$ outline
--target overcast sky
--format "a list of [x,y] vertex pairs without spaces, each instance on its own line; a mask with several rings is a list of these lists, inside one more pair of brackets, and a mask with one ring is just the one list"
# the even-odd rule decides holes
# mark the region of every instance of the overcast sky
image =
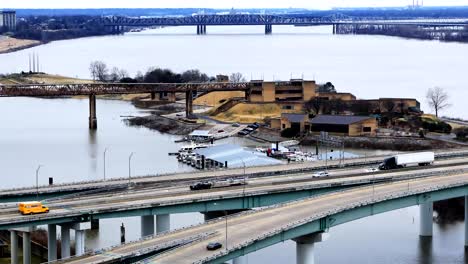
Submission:
[[[227,8],[284,8],[291,7],[317,9],[328,9],[334,7],[369,7],[404,6],[412,4],[413,0],[72,0],[0,0],[0,9],[3,8],[182,8],[186,7]],[[468,0],[424,0],[424,6],[468,6]]]

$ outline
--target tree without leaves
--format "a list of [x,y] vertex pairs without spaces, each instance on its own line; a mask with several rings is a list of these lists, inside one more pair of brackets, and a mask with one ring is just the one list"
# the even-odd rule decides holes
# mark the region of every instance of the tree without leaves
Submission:
[[235,83],[246,82],[246,78],[242,75],[243,74],[238,72],[236,73],[232,73],[229,77],[229,81],[233,83]]
[[92,61],[89,68],[93,80],[106,81],[108,73],[108,69],[106,64],[104,62],[100,61]]
[[428,101],[429,106],[434,109],[437,118],[440,111],[450,106],[450,103],[448,102],[449,98],[448,94],[446,93],[444,89],[439,87],[428,89],[426,97]]

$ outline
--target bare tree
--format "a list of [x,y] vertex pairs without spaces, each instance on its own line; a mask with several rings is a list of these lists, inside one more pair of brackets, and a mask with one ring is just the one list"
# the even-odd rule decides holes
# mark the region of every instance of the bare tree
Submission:
[[113,67],[111,70],[111,72],[107,79],[112,82],[117,82],[124,78],[129,77],[129,75],[127,71],[123,69],[120,69],[116,67]]
[[104,62],[100,61],[92,61],[89,68],[92,78],[93,76],[93,80],[106,81],[108,73],[108,69],[106,64]]
[[242,73],[236,72],[238,73],[232,73],[229,78],[229,81],[233,83],[246,82],[246,78],[244,77]]
[[427,98],[429,106],[434,109],[437,118],[440,111],[450,106],[450,103],[448,102],[449,98],[448,94],[446,93],[444,89],[439,87],[434,87],[436,88],[430,88],[427,92],[426,98]]

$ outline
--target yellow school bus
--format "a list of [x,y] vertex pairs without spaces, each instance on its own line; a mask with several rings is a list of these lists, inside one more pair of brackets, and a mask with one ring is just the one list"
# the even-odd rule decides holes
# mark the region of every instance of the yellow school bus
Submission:
[[45,206],[40,202],[34,201],[30,201],[32,202],[25,202],[19,203],[19,212],[24,215],[26,215],[30,214],[30,215],[34,214],[47,213],[49,212],[49,208]]

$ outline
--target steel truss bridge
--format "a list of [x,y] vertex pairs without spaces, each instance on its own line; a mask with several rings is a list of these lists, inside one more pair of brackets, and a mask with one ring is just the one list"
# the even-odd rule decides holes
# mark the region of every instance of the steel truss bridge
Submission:
[[148,93],[167,92],[180,93],[192,91],[202,92],[225,91],[244,91],[249,89],[250,83],[214,83],[141,83],[135,84],[113,83],[95,83],[73,84],[33,84],[11,85],[0,85],[0,97],[15,97],[26,96],[37,97],[60,96],[95,95],[114,94],[131,94]]
[[141,18],[115,16],[102,18],[101,23],[107,26],[133,26],[137,27],[160,26],[174,26],[225,25],[326,25],[349,24],[378,24],[434,26],[443,26],[468,25],[468,21],[460,20],[442,20],[438,19],[426,20],[366,20],[354,18],[340,14],[330,15],[332,16],[317,17],[305,15],[274,15],[252,14],[229,14],[225,15],[197,15],[181,17],[163,17]]

